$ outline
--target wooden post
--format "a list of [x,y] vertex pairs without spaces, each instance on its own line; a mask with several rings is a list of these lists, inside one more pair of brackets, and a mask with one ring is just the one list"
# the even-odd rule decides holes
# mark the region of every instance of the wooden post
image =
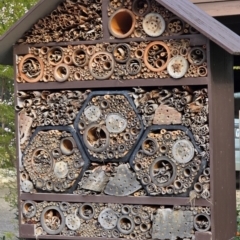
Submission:
[[210,132],[211,176],[212,209],[212,231],[214,240],[226,240],[233,239],[236,233],[236,209],[235,186],[235,168],[234,145],[234,130],[233,126],[234,112],[234,104],[233,73],[232,69],[233,63],[233,57],[224,50],[215,44],[211,42],[210,47],[211,80],[209,87],[210,121]]

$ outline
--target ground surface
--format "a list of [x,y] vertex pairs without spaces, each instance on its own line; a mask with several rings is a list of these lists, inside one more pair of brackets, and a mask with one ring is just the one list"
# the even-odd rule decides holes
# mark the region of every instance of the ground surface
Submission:
[[17,222],[18,221],[14,220],[15,217],[14,212],[16,211],[11,211],[11,209],[9,205],[4,199],[4,195],[8,193],[8,189],[4,188],[0,188],[0,236],[3,236],[5,232],[9,232],[14,233],[16,234],[17,230]]
[[17,235],[17,230],[18,222],[15,218],[15,214],[16,210],[11,210],[11,208],[8,203],[4,200],[4,196],[9,193],[7,186],[9,182],[15,181],[14,173],[0,169],[0,240],[2,236],[6,235],[6,240],[12,240],[17,238],[11,238],[10,235],[15,236],[13,235]]

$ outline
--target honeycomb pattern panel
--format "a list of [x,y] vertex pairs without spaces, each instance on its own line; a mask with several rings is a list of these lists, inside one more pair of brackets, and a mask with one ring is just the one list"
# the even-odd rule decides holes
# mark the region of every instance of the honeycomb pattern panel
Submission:
[[193,188],[199,192],[203,189],[204,184],[199,183],[195,183],[202,172],[206,167],[206,160],[201,156],[201,152],[195,142],[192,133],[185,127],[178,125],[165,125],[160,126],[153,126],[148,128],[135,149],[130,161],[132,168],[135,170],[137,178],[141,183],[148,194],[152,196],[161,195],[185,195],[189,196],[189,191]]
[[85,149],[87,154],[91,161],[100,162],[127,162],[143,131],[143,126],[142,121],[136,110],[136,109],[132,100],[129,96],[127,91],[97,91],[91,93],[79,113],[74,124],[77,133]]
[[28,192],[43,191],[59,193],[64,192],[70,192],[73,190],[80,179],[84,171],[88,166],[88,161],[76,135],[73,129],[69,127],[39,127],[34,133],[29,144],[23,154],[22,161],[22,168],[20,173],[21,183],[21,190],[24,192]]

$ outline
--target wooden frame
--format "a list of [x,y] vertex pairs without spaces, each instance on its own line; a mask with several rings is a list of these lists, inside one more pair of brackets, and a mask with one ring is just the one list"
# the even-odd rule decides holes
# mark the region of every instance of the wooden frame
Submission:
[[211,16],[215,17],[222,16],[230,16],[239,15],[240,13],[239,9],[240,3],[240,1],[233,0],[233,1],[220,0],[222,1],[215,0],[191,0],[191,2],[193,2],[198,7],[207,13]]
[[[232,56],[216,44],[216,43],[223,47],[231,53],[235,53],[239,52],[239,44],[236,42],[240,39],[232,34],[230,35],[235,38],[231,41],[223,36],[229,33],[219,33],[219,29],[226,30],[208,18],[204,20],[204,25],[198,25],[198,18],[190,20],[194,27],[205,33],[206,37],[199,34],[188,36],[188,35],[173,37],[176,38],[190,38],[192,46],[205,43],[208,50],[208,77],[198,78],[184,78],[179,80],[169,79],[148,79],[150,80],[139,79],[120,81],[116,80],[71,82],[59,83],[54,82],[48,83],[15,83],[15,103],[17,103],[17,92],[21,90],[54,90],[67,89],[126,88],[139,86],[144,87],[177,86],[181,85],[198,86],[208,87],[210,108],[209,112],[210,136],[211,170],[211,197],[209,201],[205,200],[196,200],[196,206],[204,206],[211,207],[212,235],[201,233],[196,234],[196,240],[209,239],[222,240],[231,239],[236,233],[235,190],[234,144],[234,138],[232,125],[233,115],[233,87],[232,64]],[[19,212],[21,212],[21,201],[27,200],[42,201],[46,201],[91,202],[132,204],[136,202],[136,198],[130,197],[118,198],[120,197],[96,196],[94,199],[90,196],[83,196],[63,194],[53,194],[39,193],[33,194],[21,193],[20,189],[19,170],[18,175]],[[181,197],[172,198],[162,197],[151,198],[147,197],[137,197],[137,204],[160,205],[177,205],[190,206],[189,199]],[[162,0],[157,0],[162,4],[181,17],[189,23],[191,16],[187,15],[190,9],[195,9],[198,16],[204,18],[204,14],[197,10],[185,0],[181,4],[185,5],[188,10],[184,12],[179,8],[178,1]],[[32,225],[22,224],[21,219],[19,220],[20,230],[20,237],[29,238],[34,238],[34,228]],[[30,46],[40,47],[44,44],[37,44],[35,45],[16,45],[14,49],[14,65],[18,54],[27,54]],[[109,34],[106,30],[102,41],[92,41],[91,44],[98,43],[107,40],[112,43],[118,42],[139,41],[143,39],[109,40]],[[38,239],[84,239],[86,238],[57,236],[38,236]],[[50,43],[45,45],[50,46],[60,45],[65,46],[70,45],[87,44],[85,40],[84,42]],[[17,146],[19,150],[19,142],[18,131],[16,131]],[[159,37],[158,40],[164,40],[174,38],[172,37]],[[107,1],[104,1],[103,8],[107,8]],[[103,21],[107,23],[107,16],[104,15]],[[211,42],[205,38],[207,37],[215,41],[215,43]],[[17,67],[15,64],[15,80],[16,78]],[[18,170],[20,167],[20,159],[18,159]],[[18,128],[18,121],[16,116],[16,127]],[[89,238],[89,240],[96,240],[100,238]],[[217,28],[212,30],[210,26],[214,26]],[[146,38],[150,41],[154,38]],[[20,151],[16,154],[20,157]],[[209,21],[212,25],[208,26]]]
[[[207,86],[209,90],[210,114],[210,128],[211,148],[211,182],[212,196],[210,201],[200,200],[196,200],[196,206],[209,206],[212,210],[212,229],[213,239],[220,240],[229,239],[234,236],[236,224],[235,221],[235,187],[234,163],[234,154],[233,131],[231,122],[233,118],[233,104],[231,104],[233,100],[233,83],[230,69],[232,65],[231,56],[212,42],[208,53],[211,58],[209,65],[211,72],[207,78],[197,78],[182,79],[178,81],[171,79],[133,80],[127,80],[123,82],[107,80],[94,82],[88,81],[83,82],[49,83],[34,83],[36,84],[25,83],[15,84],[15,93],[19,90],[78,89],[106,87],[107,88],[122,88],[138,86],[174,86],[179,84],[184,85],[199,85]],[[84,202],[108,202],[126,204],[136,204],[136,198],[130,197],[118,198],[120,197],[97,196],[93,199],[91,196],[65,195],[39,193],[35,194],[20,193],[19,187],[19,206],[21,206],[21,200],[46,201],[44,200],[53,201]],[[189,205],[189,198],[168,198],[158,197],[154,198],[142,197],[137,197],[137,204],[164,205]],[[20,237],[30,238],[33,226],[20,224]],[[39,236],[38,239],[60,239],[60,236]],[[83,238],[61,237],[61,239],[86,239]],[[202,239],[202,234],[198,233],[196,240]],[[214,64],[217,58],[219,64]],[[19,53],[15,51],[16,56]],[[17,137],[17,146],[19,145]],[[228,144],[225,143],[228,138]],[[93,237],[89,240],[95,240]],[[222,178],[223,174],[226,178]],[[226,222],[230,223],[226,226]],[[221,58],[221,63],[218,58]],[[219,148],[223,149],[220,152]]]

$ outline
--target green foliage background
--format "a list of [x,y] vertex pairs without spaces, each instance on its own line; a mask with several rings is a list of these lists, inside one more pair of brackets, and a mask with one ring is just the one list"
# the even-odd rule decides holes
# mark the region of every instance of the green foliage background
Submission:
[[[12,66],[4,66],[0,65],[0,168],[6,168],[15,166],[15,141],[14,137],[15,133],[14,114],[14,106],[13,97],[14,91],[13,70]],[[0,35],[2,35],[22,16],[27,12],[29,8],[33,6],[38,0],[0,0]]]

